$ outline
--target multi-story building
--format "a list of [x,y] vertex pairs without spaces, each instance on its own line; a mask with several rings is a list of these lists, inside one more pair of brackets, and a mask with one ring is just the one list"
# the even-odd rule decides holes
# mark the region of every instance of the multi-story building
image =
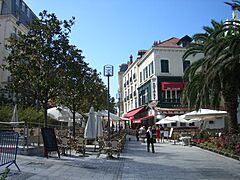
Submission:
[[[186,45],[191,42],[192,39],[188,36],[184,36],[183,38],[171,38],[165,41],[161,42],[154,42],[152,47],[148,51],[143,51],[140,57],[129,65],[128,68],[123,75],[123,79],[124,87],[123,85],[124,95],[124,109],[125,117],[132,119],[132,123],[138,116],[138,121],[134,122],[139,123],[142,121],[139,121],[140,117],[135,114],[139,113],[143,115],[141,120],[147,119],[151,118],[153,123],[156,119],[156,109],[157,113],[167,115],[183,114],[187,109],[181,105],[181,94],[183,90],[184,86],[183,80],[182,78],[185,70],[191,63],[200,58],[200,54],[194,57],[189,57],[187,60],[183,61],[182,57],[186,49]],[[154,103],[152,102],[158,102],[153,106],[156,106],[154,113],[149,106],[150,103],[151,107]],[[131,78],[134,73],[136,73],[136,81],[131,81]],[[136,91],[136,96],[131,94]]]
[[[0,64],[4,64],[4,58],[8,56],[8,52],[5,47],[10,36],[11,37],[18,38],[18,35],[22,33],[23,34],[27,33],[29,29],[29,25],[31,24],[33,20],[37,18],[37,17],[27,5],[23,0],[0,0]],[[4,88],[6,84],[10,81],[10,74],[8,71],[0,69],[0,87]]]
[[123,97],[122,99],[123,95],[123,76],[124,72],[128,69],[128,64],[122,64],[119,66],[118,79],[118,93],[117,97],[118,101],[118,112],[120,116],[123,114]]
[[124,73],[122,77],[123,87],[123,108],[124,112],[127,112],[133,109],[135,109],[139,106],[138,97],[138,89],[137,91],[138,85],[138,80],[139,82],[138,73],[138,68],[137,64],[138,62],[146,51],[144,50],[139,50],[137,59],[134,62],[132,54],[130,57],[130,61],[129,61],[127,70]]

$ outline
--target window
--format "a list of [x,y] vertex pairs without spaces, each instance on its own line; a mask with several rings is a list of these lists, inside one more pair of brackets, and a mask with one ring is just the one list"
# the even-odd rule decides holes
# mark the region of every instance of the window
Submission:
[[166,95],[167,93],[167,102],[171,102],[171,91],[169,90],[168,89]]
[[140,72],[140,84],[142,81],[142,72]]
[[185,72],[185,71],[190,65],[190,61],[188,60],[184,60],[183,63],[183,72]]
[[30,17],[30,10],[31,9],[27,8],[27,16]]
[[148,67],[149,73],[148,71],[150,77],[151,75],[151,64],[149,64]]
[[145,71],[145,67],[143,70],[143,81],[144,81],[146,77],[145,74],[146,76]]
[[186,123],[180,122],[180,126],[186,126]]
[[24,2],[22,2],[22,11],[25,12],[26,10],[26,6]]
[[170,124],[172,125],[170,126],[177,126],[177,123],[175,122]]
[[214,121],[209,121],[209,124],[214,124]]
[[16,0],[16,4],[19,8],[19,0]]
[[154,74],[153,62],[152,61],[150,65],[151,67],[151,74]]
[[13,27],[13,32],[16,36],[17,34],[17,28],[15,27]]
[[188,124],[190,125],[188,126],[195,126],[195,123],[193,122]]
[[148,78],[148,67],[147,66],[145,71],[146,73],[146,78]]
[[145,89],[145,103],[149,102],[148,101],[148,89]]
[[168,60],[161,60],[161,72],[164,73],[168,73],[169,71],[169,64]]

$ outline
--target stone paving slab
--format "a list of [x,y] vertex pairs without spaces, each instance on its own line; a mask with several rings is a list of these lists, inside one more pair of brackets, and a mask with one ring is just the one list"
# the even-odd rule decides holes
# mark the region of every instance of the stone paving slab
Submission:
[[[136,141],[134,137],[131,137],[131,141],[126,141],[126,145],[124,150],[119,159],[115,158],[110,160],[106,158],[106,155],[101,155],[98,159],[96,153],[89,153],[87,157],[79,156],[74,156],[70,157],[62,156],[59,160],[55,154],[48,158],[33,156],[27,156],[17,155],[17,163],[22,171],[19,173],[13,164],[10,168],[11,170],[7,180],[41,180],[45,179],[54,180],[73,180],[77,179],[86,180],[139,180],[143,179],[147,180],[158,179],[171,179],[186,180],[199,179],[203,180],[212,179],[224,180],[222,179],[239,180],[240,178],[240,161],[233,159],[205,150],[192,146],[174,145],[168,142],[160,144],[160,143],[155,144],[155,153],[147,152],[146,149],[146,143]],[[1,167],[0,172],[3,172],[3,167]]]

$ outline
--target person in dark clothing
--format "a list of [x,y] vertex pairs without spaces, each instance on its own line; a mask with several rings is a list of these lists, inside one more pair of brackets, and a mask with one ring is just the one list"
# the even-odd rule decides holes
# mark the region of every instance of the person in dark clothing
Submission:
[[149,126],[147,132],[146,131],[147,143],[147,149],[148,153],[150,149],[150,143],[152,148],[152,153],[155,153],[154,149],[153,134],[151,126]]
[[139,140],[139,128],[136,128],[136,138],[138,142]]
[[160,129],[160,135],[161,143],[165,142],[164,141],[164,129],[161,124]]

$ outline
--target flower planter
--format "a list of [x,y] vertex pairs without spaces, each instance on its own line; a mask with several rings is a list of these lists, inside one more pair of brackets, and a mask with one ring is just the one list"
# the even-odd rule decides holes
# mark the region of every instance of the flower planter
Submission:
[[220,150],[213,148],[208,147],[203,145],[204,144],[196,144],[196,146],[201,148],[207,150],[220,154],[226,156],[226,157],[230,157],[240,161],[240,156],[233,154]]

